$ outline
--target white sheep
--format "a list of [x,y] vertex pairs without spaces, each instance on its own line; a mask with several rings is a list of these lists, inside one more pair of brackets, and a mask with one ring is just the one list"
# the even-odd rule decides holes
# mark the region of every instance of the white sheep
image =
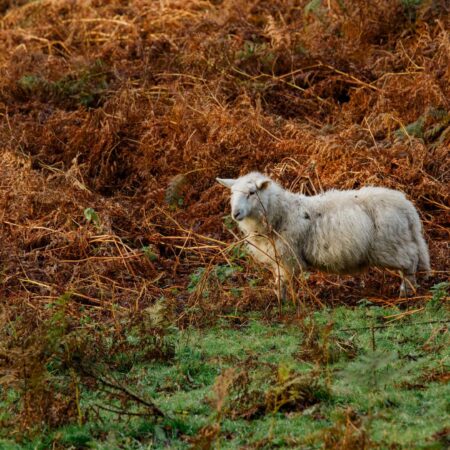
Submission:
[[371,266],[400,270],[402,277],[400,295],[406,296],[414,292],[416,284],[415,274],[418,269],[429,272],[430,265],[428,248],[423,236],[419,216],[413,204],[399,191],[378,187],[365,187],[358,190],[331,190],[316,196],[306,196],[288,191],[266,176],[255,171],[236,179],[216,179],[219,183],[231,189],[231,206],[232,216],[243,233],[250,252],[257,261],[270,267],[274,273],[280,296],[285,298],[286,288],[301,271],[314,269],[337,274],[352,274]]

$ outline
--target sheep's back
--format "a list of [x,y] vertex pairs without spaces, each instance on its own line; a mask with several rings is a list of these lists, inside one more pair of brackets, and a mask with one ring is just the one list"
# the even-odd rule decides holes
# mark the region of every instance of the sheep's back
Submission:
[[393,265],[398,264],[398,258],[407,259],[416,252],[414,229],[420,229],[420,220],[414,205],[406,199],[405,195],[401,192],[389,189],[376,187],[368,187],[357,190],[339,191],[329,191],[319,196],[311,198],[315,211],[310,236],[306,241],[305,249],[306,257],[312,266],[324,271],[339,273],[352,273],[374,263],[378,265],[380,261],[392,261]]

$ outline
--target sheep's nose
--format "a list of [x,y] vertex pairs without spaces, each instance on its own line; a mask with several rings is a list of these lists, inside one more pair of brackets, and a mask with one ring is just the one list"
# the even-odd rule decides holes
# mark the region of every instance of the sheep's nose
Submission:
[[239,209],[240,210],[238,210],[234,212],[233,211],[233,216],[234,220],[239,221],[243,219],[243,211]]

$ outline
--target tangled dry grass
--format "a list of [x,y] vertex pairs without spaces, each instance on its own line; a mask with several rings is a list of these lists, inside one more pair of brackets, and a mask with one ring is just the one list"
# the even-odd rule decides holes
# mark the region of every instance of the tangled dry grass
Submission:
[[[235,273],[226,287],[217,282],[207,299],[198,290],[186,291],[190,277],[197,268],[229,263],[234,238],[223,222],[228,209],[226,195],[214,180],[216,176],[232,177],[255,169],[266,172],[291,189],[311,194],[327,188],[351,188],[371,184],[403,189],[421,210],[435,273],[414,301],[427,299],[426,288],[447,276],[448,248],[450,157],[450,9],[447,0],[413,1],[370,0],[314,2],[302,0],[170,0],[162,2],[85,1],[73,2],[44,0],[37,2],[0,2],[0,208],[2,323],[10,323],[26,312],[30,331],[49,318],[49,305],[70,291],[67,313],[74,318],[90,315],[98,320],[115,322],[117,314],[137,314],[163,296],[180,326],[205,324],[224,313],[255,308],[265,311],[274,298],[262,279],[253,289],[244,281],[256,269],[240,260],[243,271]],[[374,273],[367,276],[364,290],[352,279],[313,275],[309,282],[317,304],[347,302],[369,296],[376,302],[398,302],[388,274]],[[91,207],[95,216],[84,213]]]

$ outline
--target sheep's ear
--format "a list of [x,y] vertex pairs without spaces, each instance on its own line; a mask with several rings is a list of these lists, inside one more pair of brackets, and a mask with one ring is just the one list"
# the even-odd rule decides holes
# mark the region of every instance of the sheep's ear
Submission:
[[269,185],[271,181],[269,179],[266,179],[262,180],[258,180],[256,183],[257,188],[258,190],[262,190],[266,189]]
[[234,179],[226,179],[216,178],[216,181],[222,185],[226,187],[231,189],[234,184],[237,181]]

